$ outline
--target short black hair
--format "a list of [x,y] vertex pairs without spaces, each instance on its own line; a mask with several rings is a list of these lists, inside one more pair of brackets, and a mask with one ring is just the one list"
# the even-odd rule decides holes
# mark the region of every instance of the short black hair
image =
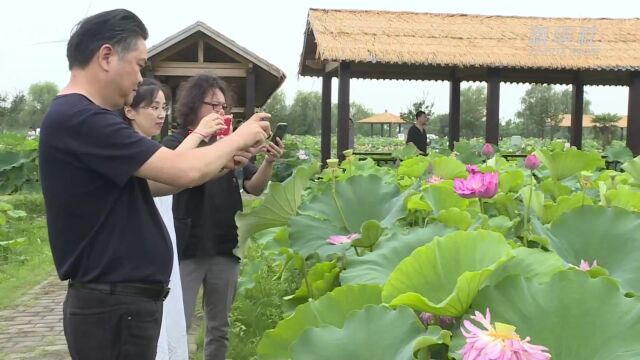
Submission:
[[427,114],[424,111],[420,110],[416,112],[415,115],[416,120],[421,116],[424,114]]
[[[167,86],[162,84],[158,81],[154,79],[150,78],[144,78],[140,85],[138,87],[135,95],[130,105],[129,106],[134,109],[139,108],[143,106],[150,106],[153,102],[161,90],[164,94],[166,103],[171,103],[171,91]],[[121,114],[125,120],[129,121],[125,114],[123,108]]]
[[217,89],[224,95],[226,100],[229,101],[227,97],[227,84],[220,78],[212,75],[204,74],[191,77],[186,83],[182,84],[179,91],[177,109],[177,115],[181,128],[187,128],[196,125],[200,120],[198,116],[200,109],[206,97],[212,90]]
[[147,40],[148,36],[147,28],[137,15],[130,11],[125,9],[116,9],[99,13],[86,18],[81,21],[75,26],[67,45],[67,57],[69,65],[69,69],[78,68],[83,69],[90,63],[92,59],[102,46],[108,44],[114,47],[121,55],[125,55],[134,49],[139,39]]

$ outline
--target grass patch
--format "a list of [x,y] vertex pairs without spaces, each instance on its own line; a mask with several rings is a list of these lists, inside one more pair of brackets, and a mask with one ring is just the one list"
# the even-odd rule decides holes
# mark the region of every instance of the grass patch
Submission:
[[27,212],[26,216],[12,220],[5,225],[7,230],[0,241],[7,241],[24,238],[23,242],[0,260],[0,309],[10,306],[25,293],[55,273],[55,269],[53,263],[48,242],[48,236],[42,194],[35,193],[31,194],[20,194],[0,197],[0,201],[12,205],[15,210],[21,210]]

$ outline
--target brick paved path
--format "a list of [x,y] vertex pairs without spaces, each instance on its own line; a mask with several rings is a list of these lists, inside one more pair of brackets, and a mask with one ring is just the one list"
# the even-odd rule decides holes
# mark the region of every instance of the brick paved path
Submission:
[[[0,360],[15,360],[19,359],[42,360],[70,360],[63,331],[62,316],[62,305],[66,291],[66,282],[62,282],[54,275],[28,292],[10,308],[0,311]],[[196,318],[189,335],[189,342],[190,354],[196,351],[195,340],[200,320]]]
[[63,332],[62,317],[62,304],[66,290],[66,283],[54,276],[48,279],[28,292],[13,307],[0,311],[0,360],[25,359],[55,360],[70,359]]

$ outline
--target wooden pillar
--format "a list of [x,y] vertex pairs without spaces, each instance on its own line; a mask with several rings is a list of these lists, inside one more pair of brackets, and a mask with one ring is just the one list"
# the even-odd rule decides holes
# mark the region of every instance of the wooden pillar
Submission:
[[380,124],[381,128],[380,129],[380,136],[383,137],[384,137],[384,132],[383,134],[384,128],[384,124]]
[[486,119],[486,125],[485,142],[490,143],[497,146],[499,142],[499,114],[500,92],[500,82],[499,71],[496,69],[491,69],[488,71],[487,90]]
[[371,137],[373,137],[373,123],[371,123],[370,126],[371,133]]
[[331,85],[332,78],[330,74],[324,73],[322,80],[322,93],[321,116],[321,155],[322,165],[325,166],[327,159],[331,158],[331,107],[331,94],[332,92]]
[[344,156],[343,151],[348,150],[349,138],[349,128],[350,106],[350,86],[351,70],[350,63],[346,62],[341,62],[339,66],[339,78],[338,101],[338,112],[337,135],[337,154],[340,161],[344,160]]
[[628,101],[628,123],[626,131],[627,139],[626,143],[628,148],[631,150],[634,156],[640,155],[640,73],[632,73],[630,81]]
[[256,94],[255,73],[255,69],[253,65],[254,64],[250,64],[247,71],[246,84],[246,93],[245,114],[244,112],[245,119],[248,119],[254,114],[256,105]]
[[449,122],[449,136],[448,134],[449,149],[453,151],[456,142],[460,141],[460,82],[461,84],[460,78],[456,76],[455,72],[452,72],[450,80]]
[[581,149],[582,144],[583,122],[583,113],[584,91],[584,84],[576,77],[572,85],[571,116],[570,139],[570,145],[575,147]]

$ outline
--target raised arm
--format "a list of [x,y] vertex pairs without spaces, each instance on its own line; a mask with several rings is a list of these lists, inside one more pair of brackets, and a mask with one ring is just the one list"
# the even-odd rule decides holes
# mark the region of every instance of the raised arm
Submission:
[[149,180],[179,188],[195,187],[217,176],[224,167],[232,160],[235,153],[263,143],[270,132],[269,122],[260,120],[270,115],[263,113],[258,113],[253,116],[229,136],[209,146],[198,148],[179,150],[172,150],[165,148],[161,148],[139,168],[135,175]]

